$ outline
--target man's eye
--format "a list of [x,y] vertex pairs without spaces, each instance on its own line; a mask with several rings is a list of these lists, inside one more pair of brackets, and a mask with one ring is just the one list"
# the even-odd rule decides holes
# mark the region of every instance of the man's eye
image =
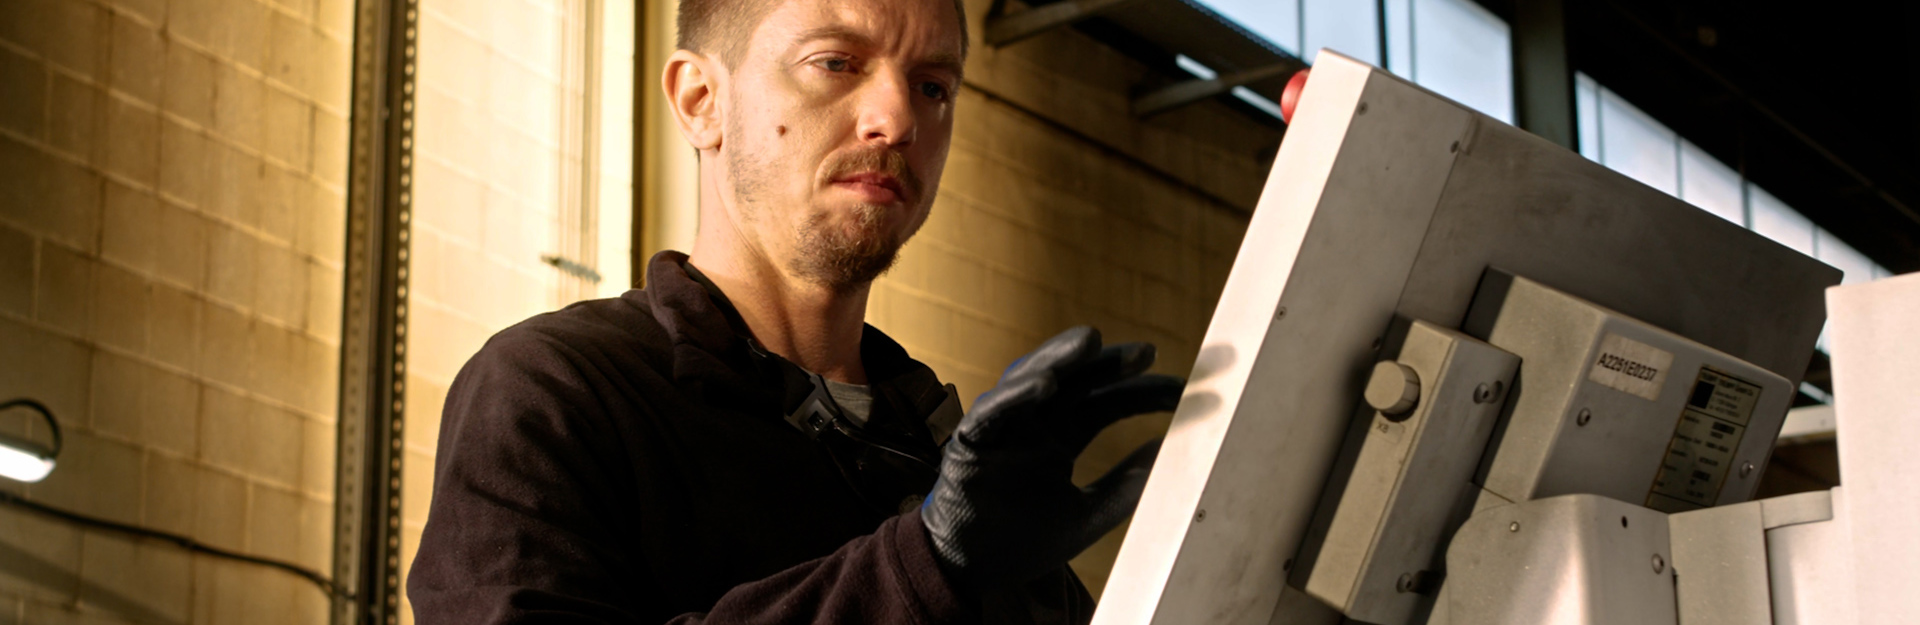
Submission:
[[840,58],[830,58],[819,61],[817,64],[828,71],[837,73],[850,71],[852,69],[850,61]]
[[921,85],[920,90],[924,96],[937,100],[945,100],[948,95],[948,91],[946,87],[936,82],[926,82]]

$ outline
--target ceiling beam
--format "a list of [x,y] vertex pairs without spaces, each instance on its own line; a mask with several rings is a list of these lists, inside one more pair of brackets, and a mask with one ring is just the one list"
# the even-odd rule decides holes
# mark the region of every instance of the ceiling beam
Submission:
[[996,2],[987,19],[984,39],[987,44],[994,47],[1002,47],[1051,30],[1076,23],[1104,12],[1137,1],[1133,0],[1067,0],[1004,15],[999,13],[1004,4]]

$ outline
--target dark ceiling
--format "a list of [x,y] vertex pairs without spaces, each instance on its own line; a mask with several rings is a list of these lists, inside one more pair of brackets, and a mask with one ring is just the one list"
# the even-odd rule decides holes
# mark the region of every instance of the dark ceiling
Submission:
[[[1516,2],[1534,6],[1560,2],[1564,12],[1570,66],[1590,76],[1804,214],[1881,265],[1899,274],[1920,269],[1920,82],[1920,1],[1824,0],[1787,3],[1740,0],[1476,0],[1512,24]],[[1076,27],[1174,76],[1187,75],[1174,67],[1168,49],[1103,18],[1081,21]],[[1060,0],[1029,0],[1032,5],[1054,4]],[[1249,108],[1252,117],[1271,119]]]
[[[1565,0],[1567,36],[1571,64],[1725,162],[1745,171],[1747,177],[1895,273],[1920,270],[1920,111],[1920,3],[1859,0],[1831,0],[1792,3],[1791,10],[1773,8],[1775,4],[1721,0]],[[1506,8],[1487,2],[1497,13]]]

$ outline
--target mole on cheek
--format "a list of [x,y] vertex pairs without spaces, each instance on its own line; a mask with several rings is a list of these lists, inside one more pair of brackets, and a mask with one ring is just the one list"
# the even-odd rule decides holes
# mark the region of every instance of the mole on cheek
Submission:
[[776,131],[779,136],[784,136],[787,132],[787,128],[783,125],[776,126]]

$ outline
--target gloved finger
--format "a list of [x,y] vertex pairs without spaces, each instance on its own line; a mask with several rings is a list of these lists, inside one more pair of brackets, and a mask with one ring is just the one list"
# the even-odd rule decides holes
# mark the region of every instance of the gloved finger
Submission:
[[1080,389],[1092,389],[1126,378],[1138,375],[1151,367],[1155,360],[1157,351],[1153,344],[1142,342],[1131,342],[1105,346],[1099,354],[1083,362],[1074,363],[1064,368],[1058,377],[1061,387],[1071,393]]
[[1009,429],[1016,429],[1021,421],[1036,418],[1033,411],[1058,390],[1053,375],[1030,375],[1006,381],[976,399],[971,411],[963,417],[954,435],[971,444],[991,443]]
[[[1185,381],[1178,377],[1156,374],[1138,375],[1092,391],[1076,408],[1071,430],[1087,441],[1100,431],[1120,419],[1152,412],[1170,411],[1177,407],[1184,390]],[[1084,446],[1083,441],[1073,441]]]
[[1045,370],[1058,371],[1075,363],[1091,359],[1100,353],[1101,338],[1098,329],[1084,325],[1071,328],[1047,340],[1026,355],[1018,359],[1007,367],[1000,379],[1006,381]]
[[1138,505],[1164,439],[1155,439],[1140,446],[1100,478],[1081,490],[1088,503],[1088,516],[1071,542],[1072,554],[1076,555],[1095,542],[1131,515]]

